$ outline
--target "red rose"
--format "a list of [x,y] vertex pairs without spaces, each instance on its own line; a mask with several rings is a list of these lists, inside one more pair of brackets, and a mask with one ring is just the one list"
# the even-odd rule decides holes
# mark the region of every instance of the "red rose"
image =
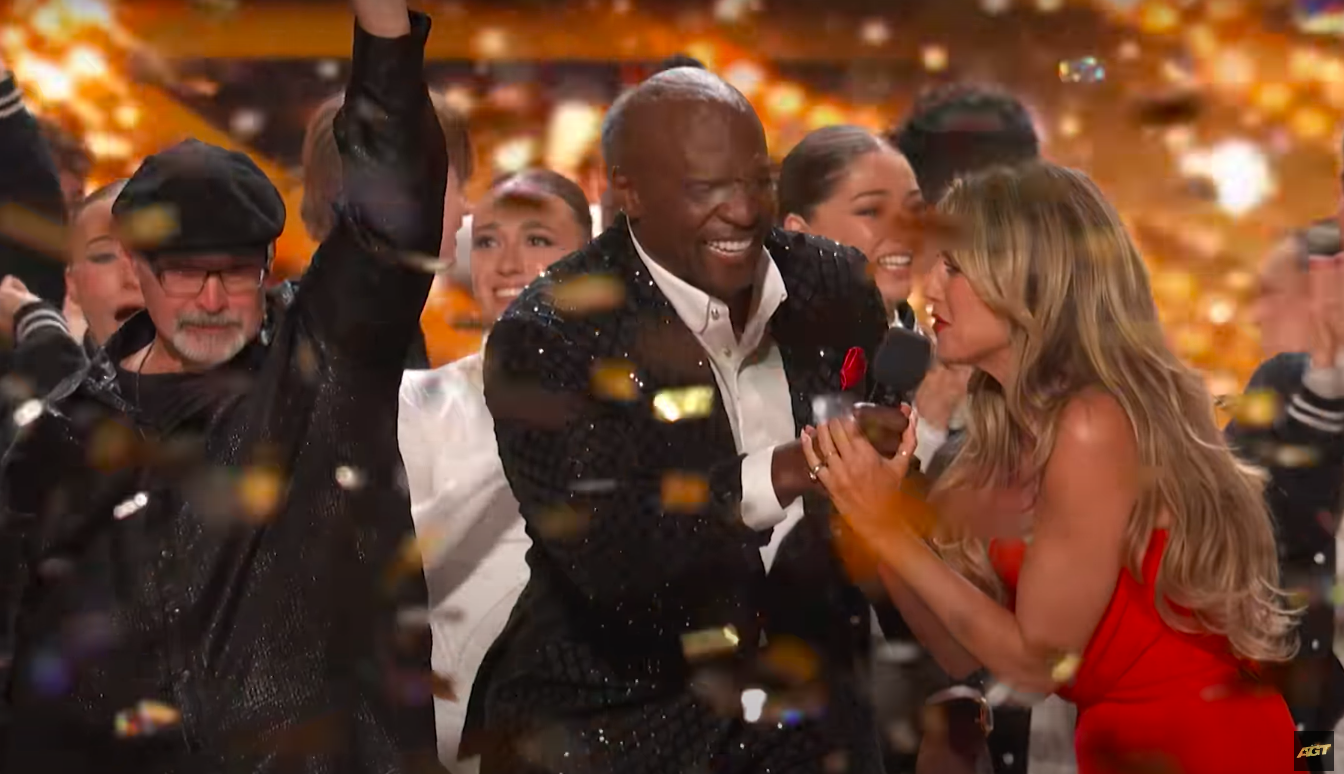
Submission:
[[846,391],[863,384],[867,368],[866,356],[863,349],[859,347],[852,347],[846,354],[841,370],[841,390]]

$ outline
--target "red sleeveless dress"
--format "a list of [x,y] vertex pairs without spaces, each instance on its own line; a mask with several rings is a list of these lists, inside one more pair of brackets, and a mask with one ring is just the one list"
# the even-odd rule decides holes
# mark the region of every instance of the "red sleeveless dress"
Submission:
[[[1178,772],[1182,774],[1280,774],[1294,771],[1295,747],[1293,720],[1281,695],[1251,683],[1244,677],[1248,665],[1231,654],[1223,637],[1182,634],[1165,624],[1158,615],[1152,589],[1167,541],[1166,530],[1154,530],[1144,558],[1142,581],[1123,569],[1112,597],[1084,652],[1072,683],[1057,693],[1078,706],[1075,745],[1079,774],[1126,774],[1130,772]],[[990,544],[990,559],[1013,599],[1026,546],[1021,540],[998,540]]]

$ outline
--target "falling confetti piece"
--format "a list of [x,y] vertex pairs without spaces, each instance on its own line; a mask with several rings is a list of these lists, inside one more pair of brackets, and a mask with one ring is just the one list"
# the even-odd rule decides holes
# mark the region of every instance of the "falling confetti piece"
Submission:
[[714,411],[716,391],[712,386],[694,386],[690,387],[668,389],[660,391],[655,395],[652,403],[655,416],[661,421],[671,423],[687,419],[697,419],[707,417]]
[[698,660],[730,654],[739,646],[740,638],[736,628],[730,625],[721,628],[709,629],[685,633],[681,635],[682,654],[689,660]]
[[143,492],[139,492],[132,497],[114,507],[113,512],[114,519],[118,520],[122,520],[140,511],[148,504],[149,500],[147,493]]
[[1279,396],[1275,391],[1266,389],[1251,390],[1242,396],[1232,398],[1225,403],[1236,421],[1247,428],[1264,428],[1273,425],[1279,414],[1281,404]]
[[1290,468],[1307,467],[1314,466],[1318,460],[1318,455],[1312,447],[1306,446],[1282,445],[1276,448],[1272,456],[1274,464],[1281,467]]
[[458,695],[456,691],[455,681],[449,676],[441,674],[437,672],[431,672],[430,685],[432,695],[436,698],[445,701],[458,702]]
[[68,248],[67,232],[64,225],[16,203],[8,202],[0,205],[0,234],[14,241],[53,256],[63,256]]
[[602,360],[595,363],[591,383],[592,393],[597,397],[608,400],[628,403],[639,399],[639,386],[634,364],[624,360]]
[[816,678],[818,671],[818,657],[810,647],[800,640],[789,637],[781,637],[774,640],[763,656],[764,663],[771,671],[791,684],[809,683]]
[[1058,66],[1059,77],[1062,82],[1069,83],[1097,83],[1105,80],[1106,72],[1104,67],[1096,57],[1086,56],[1078,59],[1061,61]]
[[29,399],[20,405],[13,413],[13,421],[16,427],[25,427],[29,425],[40,417],[44,411],[43,403],[39,400],[35,399]]
[[709,498],[709,482],[702,474],[677,471],[670,471],[662,477],[662,504],[664,509],[671,512],[692,513],[699,511]]
[[446,272],[452,269],[456,263],[455,255],[441,256],[434,256],[421,253],[405,252],[398,255],[398,261],[405,266],[414,270],[429,274],[437,274]]
[[551,287],[549,292],[556,309],[565,314],[580,316],[604,312],[618,308],[625,302],[625,286],[617,277],[604,274],[587,274],[561,280]]
[[252,523],[264,523],[276,514],[285,491],[285,481],[280,471],[273,468],[256,466],[245,469],[238,483],[236,491],[240,508],[245,519]]
[[540,512],[533,520],[532,525],[545,540],[563,540],[572,539],[581,535],[586,531],[590,522],[591,516],[568,505],[561,506]]
[[338,466],[335,472],[335,479],[337,484],[343,489],[351,491],[361,489],[365,482],[364,474],[358,469],[350,466]]
[[1076,674],[1081,662],[1081,656],[1074,654],[1067,654],[1055,662],[1051,669],[1052,680],[1058,684],[1062,684],[1070,682]]
[[764,690],[757,688],[750,688],[743,691],[741,695],[742,716],[744,721],[748,723],[754,723],[759,722],[768,697]]
[[159,204],[145,207],[128,214],[120,224],[119,237],[124,244],[135,249],[152,248],[162,244],[178,234],[179,226],[179,215],[176,207],[166,204]]
[[181,719],[181,713],[172,706],[151,700],[143,700],[130,709],[120,711],[115,715],[114,726],[116,735],[121,738],[135,738],[155,734],[178,725]]

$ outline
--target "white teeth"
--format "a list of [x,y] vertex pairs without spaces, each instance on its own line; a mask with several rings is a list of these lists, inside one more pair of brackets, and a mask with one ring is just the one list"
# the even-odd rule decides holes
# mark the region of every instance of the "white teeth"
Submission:
[[495,292],[496,297],[501,298],[513,298],[518,296],[522,292],[522,288],[506,288],[504,289],[500,289]]
[[728,241],[726,240],[715,240],[707,242],[708,246],[719,252],[728,253],[740,253],[746,251],[752,244],[751,240]]
[[908,253],[881,256],[877,260],[878,265],[884,268],[889,269],[908,268],[912,262],[912,255]]

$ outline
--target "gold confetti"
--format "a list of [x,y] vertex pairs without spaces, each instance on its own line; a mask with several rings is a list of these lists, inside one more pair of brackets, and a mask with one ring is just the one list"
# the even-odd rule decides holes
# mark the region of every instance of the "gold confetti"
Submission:
[[664,509],[671,512],[690,513],[698,511],[709,498],[709,481],[698,473],[671,471],[662,476],[662,504]]
[[709,416],[714,411],[716,391],[712,386],[693,386],[680,388],[665,389],[656,393],[652,402],[654,414],[660,421],[672,423],[686,419],[697,419]]
[[1279,415],[1280,399],[1276,391],[1265,389],[1248,391],[1245,395],[1229,400],[1229,408],[1236,422],[1248,428],[1262,428],[1271,426]]
[[579,511],[566,504],[538,513],[533,521],[533,525],[544,539],[559,540],[571,539],[579,536],[587,529],[590,519],[590,515]]
[[68,248],[68,238],[66,229],[60,222],[46,217],[17,203],[9,202],[0,205],[0,234],[15,242],[20,243],[52,256],[63,256]]
[[681,634],[682,653],[689,660],[696,660],[725,655],[735,651],[740,641],[739,632],[731,625],[718,628],[702,630]]
[[180,712],[172,706],[153,700],[141,700],[135,707],[118,712],[114,719],[115,734],[121,738],[132,738],[150,735],[177,725],[181,718]]
[[456,691],[455,681],[449,676],[441,674],[437,672],[432,672],[430,679],[431,692],[434,697],[443,700],[453,702],[459,701]]
[[98,470],[107,471],[126,466],[137,448],[135,432],[129,427],[113,420],[109,420],[96,427],[88,446],[89,462]]
[[815,678],[818,671],[818,659],[815,653],[810,647],[800,640],[786,636],[774,639],[763,656],[765,665],[778,675],[793,684],[809,683]]
[[145,207],[128,214],[120,225],[119,238],[129,247],[141,250],[158,246],[176,236],[179,230],[179,214],[176,207],[166,204],[158,204]]
[[1273,450],[1273,464],[1282,467],[1307,467],[1315,465],[1318,461],[1317,454],[1313,448],[1308,446],[1282,445]]
[[266,522],[278,512],[281,500],[285,492],[285,481],[279,470],[269,467],[254,466],[245,469],[237,485],[237,495],[243,518],[251,523],[258,524]]
[[551,301],[560,312],[578,316],[606,312],[620,307],[625,302],[625,285],[614,276],[603,274],[588,274],[561,280],[550,289]]
[[1053,681],[1058,684],[1062,684],[1070,682],[1076,674],[1081,663],[1081,656],[1074,654],[1067,654],[1059,659],[1052,665],[1051,672],[1051,676]]
[[619,402],[634,402],[640,397],[635,365],[627,360],[612,359],[598,361],[594,367],[591,382],[591,390],[594,395],[603,399]]

